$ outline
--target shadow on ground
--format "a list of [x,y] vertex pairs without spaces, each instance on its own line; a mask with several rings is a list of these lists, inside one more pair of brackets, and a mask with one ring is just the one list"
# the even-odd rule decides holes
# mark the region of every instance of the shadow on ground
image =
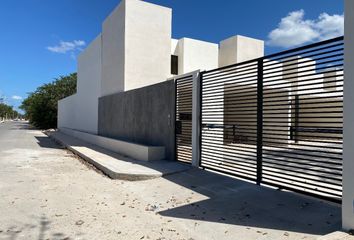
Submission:
[[192,169],[190,171],[165,177],[170,181],[192,190],[208,197],[208,199],[201,201],[159,212],[163,216],[229,224],[260,228],[273,229],[318,235],[323,235],[341,229],[341,210],[340,205],[323,201],[294,193],[281,191],[274,189],[261,186],[213,173],[197,169]]
[[11,130],[36,130],[38,129],[33,126],[29,124],[27,123],[29,122],[15,122],[15,123],[11,128]]
[[49,137],[45,136],[35,136],[38,145],[43,148],[61,149],[64,149],[64,147],[63,147],[52,140]]
[[52,221],[45,216],[40,216],[42,217],[37,217],[33,219],[33,223],[29,224],[24,224],[21,226],[14,225],[9,227],[5,229],[0,229],[0,239],[8,240],[25,239],[35,239],[39,240],[52,239],[63,239],[67,240],[76,239],[70,237],[66,234],[59,232],[50,233],[50,226]]
[[[260,186],[233,178],[195,168],[182,173],[164,176],[164,178],[174,183],[189,189],[204,196],[208,199],[184,205],[177,206],[157,213],[163,216],[228,224],[249,227],[269,229],[318,235],[323,235],[341,229],[341,209],[340,205],[323,201],[298,194],[290,192],[281,191],[263,186]],[[92,146],[94,150],[113,156],[117,155],[98,147]],[[134,160],[134,164],[140,164],[155,169],[154,164]],[[53,141],[46,137],[38,141],[42,143],[46,141]]]

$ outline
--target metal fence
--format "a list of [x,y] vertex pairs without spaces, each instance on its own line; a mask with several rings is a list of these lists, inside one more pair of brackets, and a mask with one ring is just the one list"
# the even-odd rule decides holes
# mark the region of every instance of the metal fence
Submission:
[[259,184],[263,183],[294,191],[298,191],[336,201],[341,201],[342,179],[342,137],[343,115],[343,37],[333,39],[267,56],[257,59],[201,73],[201,147],[200,151],[202,167],[252,180]]
[[176,120],[175,124],[176,148],[176,159],[183,162],[191,163],[192,159],[192,106],[193,84],[193,75],[186,75],[175,78],[176,90]]

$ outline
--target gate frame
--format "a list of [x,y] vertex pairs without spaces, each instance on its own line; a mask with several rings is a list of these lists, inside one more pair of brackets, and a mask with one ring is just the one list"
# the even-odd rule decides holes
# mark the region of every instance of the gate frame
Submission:
[[[201,89],[200,82],[201,84],[200,74],[201,70],[197,70],[183,74],[174,76],[167,79],[167,81],[174,80],[175,86],[175,107],[174,111],[175,113],[175,117],[174,121],[176,121],[177,115],[176,117],[177,99],[177,85],[176,81],[181,78],[189,76],[193,77],[192,78],[192,134],[191,138],[192,142],[192,154],[191,165],[195,167],[199,167],[200,163],[200,137],[201,139],[200,121],[201,117],[200,113],[201,109]],[[175,157],[177,154],[176,130],[176,129],[174,129],[175,141]],[[178,160],[176,157],[176,161]]]
[[[342,203],[343,195],[342,198],[338,199],[327,196],[323,196],[310,192],[300,190],[279,184],[272,183],[262,180],[263,156],[263,88],[264,60],[270,59],[276,57],[313,48],[338,41],[343,41],[346,39],[343,35],[338,37],[318,42],[295,48],[283,51],[238,63],[225,66],[218,68],[200,72],[199,77],[199,94],[200,99],[199,105],[200,107],[198,112],[200,117],[199,124],[199,144],[197,145],[198,149],[198,165],[204,169],[207,167],[201,166],[202,162],[202,111],[203,93],[202,95],[203,87],[203,75],[211,71],[221,70],[251,63],[257,62],[257,132],[256,169],[256,180],[234,174],[224,172],[218,170],[218,172],[253,181],[258,185],[272,186],[280,189],[289,190],[294,192],[337,203]],[[351,206],[354,214],[354,199]],[[344,125],[343,128],[343,133],[342,140],[344,144]],[[342,46],[347,46],[344,41]],[[344,92],[345,87],[343,87],[343,96]],[[344,180],[342,172],[342,181]],[[344,75],[343,82],[344,82],[345,77]],[[191,130],[195,132],[195,129]],[[343,194],[343,188],[341,193]],[[344,115],[343,120],[344,122]]]

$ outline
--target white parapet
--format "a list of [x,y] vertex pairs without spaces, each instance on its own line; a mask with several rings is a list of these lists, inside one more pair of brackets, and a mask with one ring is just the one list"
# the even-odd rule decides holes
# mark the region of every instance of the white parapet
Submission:
[[58,128],[64,127],[68,128],[81,130],[87,132],[97,134],[98,122],[98,99],[100,95],[101,83],[101,34],[79,55],[78,60],[78,70],[77,89],[77,93],[73,95],[63,99],[58,102]]
[[92,133],[97,134],[98,122],[98,99],[101,93],[101,35],[99,35],[80,55],[78,59],[78,71],[77,94],[77,100],[76,119],[80,124],[77,125],[77,129],[80,130]]
[[123,0],[120,4],[103,23],[102,42],[102,80],[101,97],[115,93],[142,87],[164,81],[170,74],[171,34],[172,9],[137,0]]
[[147,161],[156,160],[161,160],[165,159],[165,147],[161,146],[150,146],[133,143],[105,137],[100,136],[67,128],[60,128],[60,131],[67,135],[72,136],[81,140],[117,153],[123,155],[124,155],[137,160]]
[[62,127],[69,128],[76,128],[77,126],[77,118],[76,120],[77,112],[77,94],[75,94],[58,101],[58,128],[64,128]]
[[125,1],[121,1],[117,8],[109,15],[103,23],[102,30],[102,75],[101,92],[101,96],[103,96],[118,92],[124,91],[124,71],[125,43],[125,7],[126,3]]
[[157,5],[138,0],[128,0],[126,3],[126,8],[125,55],[125,91],[150,85],[164,81],[170,75],[170,60],[172,17],[172,9]]
[[187,38],[183,38],[179,40],[172,39],[172,51],[173,55],[178,55],[178,75],[184,74],[201,69],[202,70],[208,70],[213,69],[218,67],[218,44],[203,41]]
[[345,44],[344,87],[344,116],[343,139],[343,187],[342,210],[342,220],[343,228],[346,230],[354,229],[354,146],[354,113],[353,109],[354,97],[354,24],[354,0],[345,0]]
[[231,37],[220,42],[219,57],[219,67],[221,67],[229,65],[243,62],[249,60],[255,59],[264,56],[264,41],[252,38],[237,35],[232,37]]

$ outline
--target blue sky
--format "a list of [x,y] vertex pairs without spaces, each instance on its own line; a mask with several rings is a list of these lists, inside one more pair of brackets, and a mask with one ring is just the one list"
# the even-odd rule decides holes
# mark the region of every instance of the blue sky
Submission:
[[[1,31],[0,44],[1,53],[0,58],[0,96],[6,96],[6,102],[16,107],[21,104],[21,98],[25,98],[28,92],[34,91],[37,87],[44,83],[51,82],[54,78],[76,71],[76,56],[101,30],[101,23],[121,0],[1,0],[0,7],[0,27]],[[236,34],[267,40],[266,53],[278,51],[341,34],[343,17],[343,0],[198,0],[147,0],[150,2],[173,8],[173,30],[172,34],[174,38],[189,37],[217,43],[221,40]]]

